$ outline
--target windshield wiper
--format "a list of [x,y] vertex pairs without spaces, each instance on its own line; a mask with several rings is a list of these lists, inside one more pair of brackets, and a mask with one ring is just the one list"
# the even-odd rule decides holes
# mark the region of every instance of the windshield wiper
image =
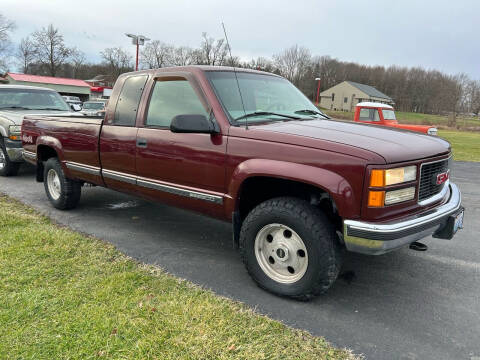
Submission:
[[252,117],[266,115],[272,115],[286,118],[291,119],[297,120],[302,119],[299,117],[272,112],[262,111],[254,111],[256,112],[249,113],[234,119],[236,121],[247,118]]
[[298,110],[293,113],[302,113],[316,115],[320,115],[326,118],[326,119],[330,119],[327,115],[319,111],[317,111],[309,109],[301,109],[303,110]]
[[29,110],[33,110],[33,109],[21,106],[7,106],[3,107],[0,107],[0,109],[18,109]]

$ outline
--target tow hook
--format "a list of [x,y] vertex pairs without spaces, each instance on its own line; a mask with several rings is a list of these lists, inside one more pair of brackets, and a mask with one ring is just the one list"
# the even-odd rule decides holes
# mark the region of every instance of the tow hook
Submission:
[[417,241],[415,241],[409,245],[409,248],[416,251],[426,251],[428,250],[428,246],[425,244],[421,243]]

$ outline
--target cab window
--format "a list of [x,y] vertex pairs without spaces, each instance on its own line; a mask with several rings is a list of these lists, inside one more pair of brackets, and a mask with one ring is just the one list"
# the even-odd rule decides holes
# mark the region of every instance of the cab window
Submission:
[[147,78],[146,74],[141,76],[132,76],[126,79],[124,83],[117,102],[113,123],[114,125],[123,126],[135,126],[136,117],[139,104]]
[[178,115],[188,115],[199,114],[208,117],[208,113],[190,83],[185,79],[180,79],[176,78],[173,80],[161,80],[156,81],[151,97],[145,124],[148,127],[154,127],[169,128],[173,118]]
[[361,110],[360,108],[359,120],[362,121],[368,121],[379,122],[380,120],[379,114],[377,109],[362,108]]

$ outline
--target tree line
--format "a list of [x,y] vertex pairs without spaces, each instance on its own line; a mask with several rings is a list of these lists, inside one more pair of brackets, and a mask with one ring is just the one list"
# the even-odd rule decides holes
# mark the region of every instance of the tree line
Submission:
[[[294,45],[275,54],[271,58],[259,57],[246,61],[236,57],[230,58],[228,46],[224,39],[215,39],[203,33],[198,47],[177,46],[157,40],[148,41],[140,50],[140,67],[144,69],[159,68],[169,66],[200,65],[225,65],[257,69],[282,75],[291,81],[305,94],[313,100],[315,97],[317,84],[315,78],[321,78],[321,92],[345,80],[371,85],[394,99],[396,110],[436,114],[449,112],[454,115],[459,112],[480,113],[480,81],[471,79],[464,73],[453,75],[446,74],[436,70],[427,70],[420,67],[380,66],[371,66],[350,62],[346,62],[327,56],[312,55],[309,49],[298,45]],[[42,75],[88,79],[100,74],[113,82],[122,73],[133,70],[134,56],[121,47],[109,47],[100,52],[101,61],[97,63],[88,62],[84,53],[79,48],[67,46],[59,29],[51,24],[34,32],[20,41],[15,47],[10,40],[10,35],[15,29],[15,24],[0,14],[0,70],[5,71],[9,67],[8,59],[23,73]]]

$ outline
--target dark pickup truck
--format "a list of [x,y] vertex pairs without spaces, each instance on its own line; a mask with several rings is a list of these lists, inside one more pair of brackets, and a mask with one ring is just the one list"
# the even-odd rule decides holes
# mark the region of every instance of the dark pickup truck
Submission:
[[459,189],[449,181],[451,152],[449,143],[437,137],[370,125],[332,120],[325,116],[297,89],[283,77],[256,71],[223,67],[189,66],[136,72],[124,74],[117,80],[104,118],[29,116],[23,121],[22,134],[25,159],[37,166],[37,181],[43,181],[49,201],[58,209],[71,209],[79,203],[82,185],[88,183],[197,211],[232,223],[234,241],[251,276],[262,287],[274,293],[299,299],[308,299],[327,290],[338,276],[344,251],[377,255],[405,246],[419,239],[432,235],[437,238],[451,239],[464,220]]

